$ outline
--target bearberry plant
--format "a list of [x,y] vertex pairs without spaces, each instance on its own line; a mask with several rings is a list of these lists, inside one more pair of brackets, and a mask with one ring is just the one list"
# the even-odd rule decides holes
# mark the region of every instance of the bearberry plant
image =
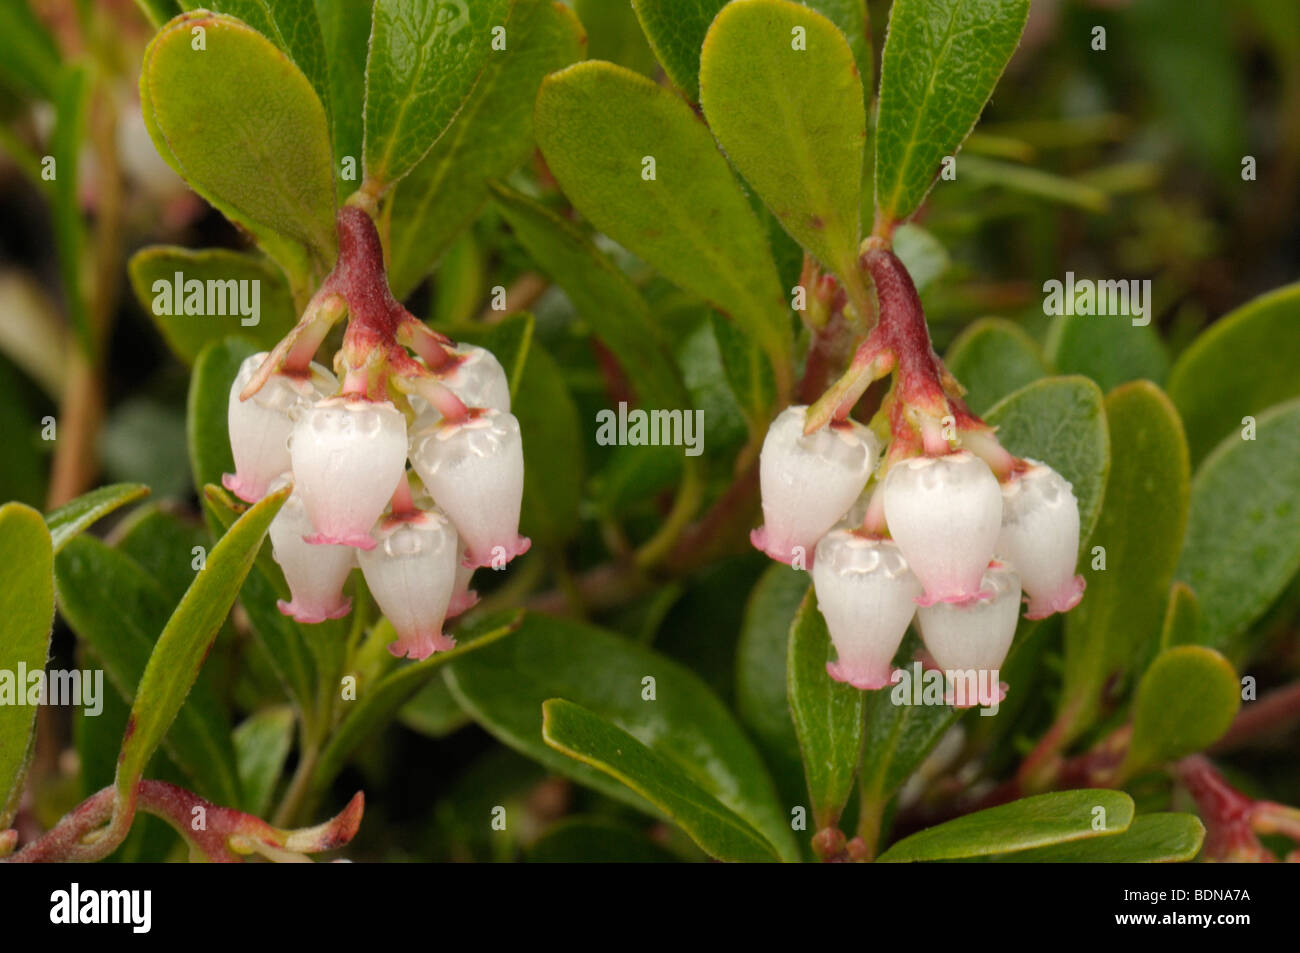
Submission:
[[[1160,152],[1163,121],[1129,137],[1131,76],[1077,65],[1101,32],[1154,45],[1153,103],[1179,95],[1170,48],[1208,71],[1225,58],[1196,44],[1237,42],[1226,22],[1190,39],[1176,0],[1084,13],[1053,4],[1030,28],[1030,0],[212,0],[140,0],[137,36],[93,4],[66,23],[11,2],[0,22],[26,52],[20,68],[0,63],[14,164],[49,193],[62,289],[50,339],[9,334],[29,376],[59,396],[49,492],[0,510],[0,856],[15,860],[297,858],[342,849],[356,858],[795,861],[1296,859],[1300,830],[1294,758],[1271,749],[1300,719],[1294,630],[1300,601],[1300,285],[1255,295],[1282,228],[1236,165],[1249,127],[1219,146],[1194,105],[1168,109],[1192,145]],[[70,760],[5,674],[47,665],[107,674],[101,711],[74,714]],[[1211,226],[1156,192],[1176,163],[1203,162],[1198,185],[1222,207],[1254,206],[1233,234],[1273,237],[1214,257]],[[143,447],[180,449],[142,479],[96,485],[96,445],[111,476],[125,430]],[[1235,14],[1269,50],[1285,36],[1263,1]],[[137,310],[117,308],[121,245]],[[125,428],[133,386],[153,401]]]

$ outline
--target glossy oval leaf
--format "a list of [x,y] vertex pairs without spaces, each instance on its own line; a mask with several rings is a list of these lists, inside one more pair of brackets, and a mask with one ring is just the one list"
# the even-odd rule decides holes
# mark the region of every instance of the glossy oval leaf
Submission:
[[[630,0],[650,45],[669,78],[691,101],[698,101],[702,47],[711,24],[720,11],[728,4],[728,0]],[[872,52],[867,26],[867,13],[864,0],[804,0],[804,5],[827,16],[847,38],[857,60],[864,84],[869,82]],[[609,0],[594,0],[605,4]]]
[[1230,433],[1241,429],[1244,416],[1259,416],[1269,407],[1300,395],[1300,375],[1294,372],[1300,364],[1300,284],[1292,284],[1260,296],[1219,319],[1189,345],[1170,370],[1168,385],[1169,395],[1183,417],[1193,461],[1200,461]]
[[543,703],[542,738],[553,748],[625,785],[674,820],[705,852],[720,860],[738,862],[770,861],[779,859],[770,844],[752,827],[702,787],[678,765],[663,758],[620,727],[581,706],[556,697]]
[[882,58],[875,152],[875,186],[877,213],[887,222],[901,222],[917,209],[934,182],[944,158],[954,154],[974,126],[1019,41],[1027,19],[1030,0],[895,0],[891,10]]
[[1084,375],[1094,380],[1106,392],[1128,381],[1145,379],[1162,385],[1169,371],[1170,362],[1163,343],[1151,324],[1135,325],[1128,318],[1084,315],[1068,315],[1054,319],[1046,347],[1049,358],[1059,373]]
[[136,691],[120,756],[115,784],[120,796],[131,800],[146,763],[181,708],[200,671],[214,637],[231,608],[259,550],[270,523],[288,495],[288,487],[269,494],[248,510],[215,545],[201,570],[159,636]]
[[829,19],[792,0],[733,0],[717,15],[705,39],[700,64],[700,102],[713,133],[731,161],[792,236],[843,281],[860,282],[857,268],[863,156],[867,132],[862,83],[846,39]]
[[1136,817],[1125,831],[1108,836],[1089,838],[1045,846],[994,857],[995,861],[1018,863],[1171,863],[1192,861],[1201,848],[1205,834],[1205,826],[1196,815],[1170,812],[1146,814]]
[[192,365],[207,343],[233,335],[249,338],[261,350],[270,350],[297,322],[297,313],[284,273],[271,262],[251,255],[224,249],[193,250],[172,246],[150,246],[135,253],[128,262],[128,272],[137,300],[156,325],[171,350],[184,362]]
[[[693,671],[649,649],[592,626],[530,614],[515,635],[455,662],[445,675],[459,703],[499,740],[555,770],[628,804],[658,814],[647,802],[605,774],[557,754],[541,739],[541,704],[549,698],[562,697],[614,722],[652,750],[656,758],[672,764],[752,826],[787,860],[798,856],[786,811],[777,802],[770,779],[754,747],[723,704]],[[654,700],[645,699],[646,678],[653,678]]]
[[506,24],[513,0],[478,0],[474,3],[429,3],[424,0],[375,0],[367,69],[364,122],[366,188],[377,196],[409,172],[440,138],[465,103],[491,57],[504,52],[495,48],[493,30],[504,30],[505,49],[509,50],[510,34]]
[[[215,12],[229,15],[241,20],[271,40],[294,61],[313,86],[328,114],[331,106],[329,72],[316,0],[212,0],[202,5]],[[356,2],[340,6],[360,6]]]
[[1126,793],[1112,790],[1085,789],[1037,795],[973,813],[916,833],[894,844],[878,859],[882,862],[940,861],[985,856],[1118,834],[1128,829],[1134,817],[1134,803]]
[[[100,662],[108,682],[128,703],[135,698],[139,682],[173,605],[161,584],[127,554],[86,535],[71,541],[56,559],[55,573],[60,611],[72,630]],[[240,787],[230,735],[231,727],[210,678],[199,678],[164,733],[164,749],[202,794],[230,807],[240,804]],[[187,567],[191,557],[181,553]]]
[[1071,483],[1080,511],[1080,546],[1084,549],[1100,513],[1114,450],[1101,393],[1094,383],[1082,377],[1053,377],[1032,382],[995,404],[985,415],[987,422],[997,427],[997,437],[1007,449],[1018,456],[1032,458],[1049,464]]
[[1048,366],[1036,342],[1019,325],[1001,318],[985,318],[972,322],[950,345],[944,359],[947,369],[966,387],[965,401],[976,414],[983,414],[1006,396],[1048,375]]
[[756,338],[772,362],[783,391],[788,391],[792,340],[785,299],[764,230],[704,123],[676,95],[639,75],[608,63],[585,62],[551,75],[542,83],[536,107],[535,134],[549,167],[571,201],[590,222],[680,286],[702,296]]
[[284,242],[310,250],[318,269],[332,265],[335,255],[335,195],[329,127],[324,107],[303,72],[274,44],[244,23],[226,16],[201,12],[176,18],[157,34],[145,54],[141,79],[141,100],[147,123],[162,143],[161,153],[199,194],[261,237],[268,231],[279,237],[280,243],[267,251],[289,269]]
[[386,207],[390,283],[397,298],[404,298],[434,266],[457,236],[479,215],[489,198],[489,182],[506,177],[527,158],[533,147],[533,106],[542,77],[582,58],[582,28],[570,10],[547,0],[515,0],[507,23],[508,49],[493,53],[470,96],[446,132],[397,187]]
[[754,736],[771,762],[783,768],[799,769],[800,757],[799,740],[791,714],[787,691],[787,661],[791,626],[809,588],[810,581],[807,573],[777,563],[767,568],[748,599],[737,650],[736,707],[741,720]]
[[787,663],[787,680],[789,704],[800,745],[816,826],[820,829],[835,825],[852,790],[864,738],[864,713],[868,693],[831,679],[825,667],[836,656],[814,592],[809,588],[790,628]]
[[126,504],[142,499],[150,493],[148,487],[132,483],[118,483],[100,487],[76,498],[48,514],[45,519],[53,541],[53,549],[56,554],[73,538],[105,516]]
[[1236,656],[1240,650],[1239,639],[1300,571],[1300,400],[1292,400],[1259,415],[1253,439],[1242,439],[1241,433],[1231,433],[1199,467],[1192,485],[1187,533],[1176,575],[1195,591],[1200,609],[1196,641]]
[[1186,645],[1167,649],[1158,654],[1138,683],[1133,708],[1133,729],[1128,751],[1120,770],[1121,778],[1127,778],[1207,748],[1226,732],[1241,705],[1241,689],[1234,668],[1220,653],[1202,646]]
[[1091,723],[1108,682],[1149,658],[1160,638],[1166,602],[1186,527],[1189,491],[1187,449],[1178,415],[1166,396],[1150,382],[1132,382],[1113,391],[1105,398],[1112,462],[1102,511],[1088,546],[1104,548],[1104,553],[1086,553],[1080,567],[1088,585],[1081,604],[1065,617],[1065,683],[1061,709],[1068,739]]
[[6,691],[0,681],[0,737],[0,829],[7,829],[19,800],[34,739],[37,704],[30,704],[28,680],[21,672],[44,672],[54,615],[53,547],[49,530],[38,512],[20,503],[8,503],[0,508],[0,564],[5,567],[4,585],[0,589],[0,679],[9,683]]
[[[353,0],[343,3],[326,0],[315,0],[329,78],[331,127],[336,167],[336,181],[340,202],[357,187],[363,160],[363,120],[365,89],[365,71],[369,50],[373,0]],[[345,162],[352,178],[344,178]]]
[[232,737],[244,799],[242,808],[250,814],[261,816],[268,812],[292,745],[294,728],[296,721],[293,709],[287,706],[277,706],[259,711],[251,715],[233,730]]
[[627,825],[610,819],[596,816],[578,816],[563,819],[551,826],[528,849],[526,861],[536,863],[667,863],[676,862],[678,858],[651,840],[646,834]]

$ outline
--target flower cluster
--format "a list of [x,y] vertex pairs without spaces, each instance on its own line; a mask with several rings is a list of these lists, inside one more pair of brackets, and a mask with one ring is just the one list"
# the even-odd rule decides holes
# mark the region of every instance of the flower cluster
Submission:
[[[1079,511],[1070,483],[1045,463],[1014,457],[998,444],[992,429],[967,409],[956,383],[932,349],[917,294],[902,263],[888,250],[872,247],[861,258],[875,285],[881,319],[859,348],[847,373],[814,406],[789,406],[771,423],[759,460],[764,525],[752,533],[753,544],[777,560],[811,572],[817,600],[839,658],[827,666],[831,677],[867,691],[891,684],[893,661],[909,625],[914,622],[931,659],[942,671],[997,671],[1010,648],[1023,595],[1030,619],[1070,610],[1082,599],[1083,579],[1074,573],[1080,534]],[[872,381],[891,374],[896,378],[870,427],[849,419],[849,413]]]
[[[501,568],[530,545],[518,532],[524,471],[520,426],[510,411],[509,384],[498,360],[485,348],[454,344],[410,315],[390,294],[378,236],[367,213],[348,206],[339,214],[340,258],[294,330],[272,351],[245,359],[230,391],[228,426],[236,472],[223,477],[225,487],[250,503],[290,483],[293,489],[269,529],[274,557],[283,571],[293,599],[280,603],[281,611],[303,623],[317,623],[348,614],[351,601],[342,594],[349,573],[356,566],[399,638],[388,647],[394,655],[419,659],[455,645],[442,631],[444,620],[470,608],[478,599],[470,587],[474,568]],[[311,360],[331,326],[347,315],[348,325],[334,363],[338,376]]]

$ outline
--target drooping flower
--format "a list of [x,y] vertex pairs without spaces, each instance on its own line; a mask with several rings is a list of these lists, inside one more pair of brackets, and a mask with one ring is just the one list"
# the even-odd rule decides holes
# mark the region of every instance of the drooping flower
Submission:
[[1002,524],[997,549],[998,556],[1016,570],[1028,599],[1026,618],[1037,619],[1072,609],[1083,598],[1084,578],[1075,573],[1080,531],[1078,504],[1069,482],[1052,468],[1040,462],[1029,460],[1029,470],[1015,475],[1002,486],[1003,501]]
[[[295,489],[279,510],[269,527],[273,558],[280,565],[291,592],[291,602],[278,601],[277,605],[281,612],[303,623],[317,623],[341,617],[350,611],[351,599],[343,596],[342,590],[348,574],[356,564],[356,550],[349,546],[308,544],[304,538],[313,531],[299,492]],[[286,475],[271,483],[270,490],[276,489],[290,481]]]
[[454,647],[454,640],[442,632],[456,576],[458,544],[456,531],[448,519],[436,511],[423,510],[402,517],[385,519],[375,531],[379,543],[375,548],[359,553],[358,559],[367,583],[378,604],[399,637],[387,647],[394,656],[422,659],[433,653]]
[[916,609],[915,600],[923,590],[894,542],[872,539],[851,530],[835,529],[823,536],[816,548],[816,556],[811,570],[819,607],[825,619],[839,659],[826,665],[831,678],[868,691],[889,685],[893,668],[892,662]]
[[470,588],[475,567],[465,565],[466,552],[463,540],[458,547],[456,576],[450,603],[447,612],[447,618],[452,618],[463,613],[477,604],[479,600],[478,593]]
[[879,454],[879,440],[865,427],[853,421],[834,422],[810,434],[804,435],[807,407],[795,405],[784,409],[769,427],[760,456],[760,480],[764,525],[750,533],[752,543],[778,562],[808,565],[813,561],[816,543],[857,500],[874,468]]
[[[511,409],[509,382],[502,366],[492,352],[474,345],[462,343],[452,349],[459,359],[455,367],[448,373],[440,375],[439,380],[468,407],[493,409],[508,413]],[[422,429],[437,422],[443,416],[418,394],[410,396],[410,402],[417,415],[416,429]]]
[[986,463],[966,450],[937,457],[914,457],[900,461],[889,470],[883,485],[883,507],[888,528],[925,590],[918,604],[968,601],[981,595],[981,580],[994,552],[1001,524],[1002,495],[997,481]]
[[[1016,629],[1021,593],[1020,580],[1014,571],[996,562],[984,574],[980,584],[985,595],[964,604],[936,603],[919,607],[917,614],[918,627],[927,650],[939,668],[949,673],[996,673],[1006,657]],[[997,691],[997,697],[978,697],[979,704],[990,705],[1000,701],[1003,692]],[[974,704],[976,700],[968,698],[965,704]]]
[[289,441],[294,477],[314,530],[306,539],[313,544],[343,544],[369,551],[376,543],[370,532],[404,475],[407,443],[405,418],[391,403],[336,397],[323,400],[301,412]]
[[466,546],[465,564],[498,568],[529,549],[530,541],[518,533],[523,486],[524,466],[519,422],[512,414],[490,409],[454,423],[445,419],[418,431],[411,439],[411,463],[439,506],[453,522]]
[[223,486],[247,502],[256,502],[266,495],[270,483],[290,468],[289,440],[296,414],[337,389],[337,382],[333,374],[317,363],[310,363],[310,375],[273,374],[262,388],[247,401],[238,399],[269,353],[261,352],[243,360],[231,388],[228,404],[228,430],[236,472],[222,476]]

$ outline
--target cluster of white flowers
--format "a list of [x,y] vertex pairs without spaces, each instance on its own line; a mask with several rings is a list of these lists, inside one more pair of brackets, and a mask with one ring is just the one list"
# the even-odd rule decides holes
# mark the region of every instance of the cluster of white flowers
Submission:
[[1070,610],[1082,597],[1083,579],[1074,573],[1079,541],[1079,511],[1070,484],[1046,464],[1022,460],[1001,484],[984,459],[963,448],[935,456],[910,456],[893,462],[873,487],[868,508],[881,507],[884,532],[863,530],[859,501],[877,467],[881,444],[871,430],[851,420],[837,421],[805,435],[806,406],[785,409],[769,428],[761,453],[760,472],[764,525],[753,533],[754,544],[779,561],[810,569],[819,605],[839,659],[827,666],[831,677],[868,691],[890,685],[895,654],[913,620],[933,661],[944,671],[998,670],[1011,644],[1023,591],[1028,598],[1028,618]]
[[[315,623],[347,614],[351,606],[342,589],[352,568],[359,566],[370,590],[399,637],[389,651],[419,659],[455,644],[442,631],[443,622],[473,605],[477,597],[469,588],[475,567],[500,568],[530,546],[518,533],[524,470],[520,427],[510,410],[509,384],[497,359],[486,349],[464,345],[451,350],[453,361],[438,371],[438,380],[470,409],[464,420],[448,420],[416,394],[410,397],[413,424],[393,402],[338,395],[336,377],[315,362],[304,374],[274,373],[249,400],[239,398],[269,355],[258,353],[244,361],[230,391],[228,426],[237,473],[224,477],[225,487],[251,503],[291,481],[294,489],[270,527],[274,558],[283,570],[293,598],[279,608],[300,622]],[[407,459],[423,487],[412,491]]]

